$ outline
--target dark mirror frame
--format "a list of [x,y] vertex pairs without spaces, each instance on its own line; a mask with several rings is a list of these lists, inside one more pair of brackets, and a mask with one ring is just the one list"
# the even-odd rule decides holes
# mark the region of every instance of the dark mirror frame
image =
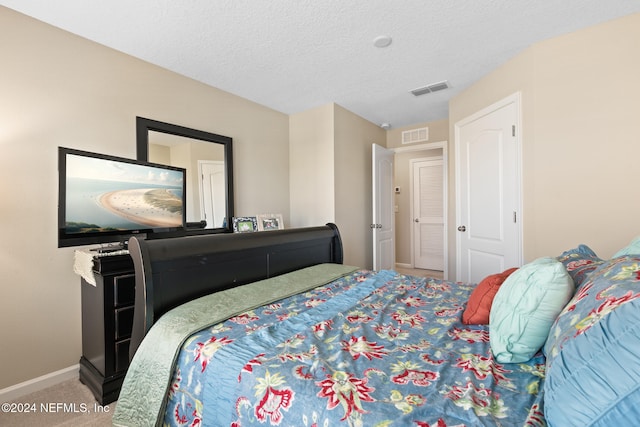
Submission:
[[187,230],[187,233],[197,234],[210,233],[233,232],[232,224],[234,213],[233,170],[232,138],[199,130],[145,118],[141,117],[136,117],[136,141],[137,159],[143,161],[149,161],[149,131],[153,131],[176,135],[197,140],[220,144],[224,145],[224,155],[226,182],[226,227],[218,228],[195,230]]

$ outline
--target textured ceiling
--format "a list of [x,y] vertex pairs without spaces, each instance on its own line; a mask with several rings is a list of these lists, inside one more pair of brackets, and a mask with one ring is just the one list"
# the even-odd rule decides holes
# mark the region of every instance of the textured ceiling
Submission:
[[[314,1],[286,0],[0,0],[0,4],[89,39],[285,113],[291,114],[334,102],[376,124],[387,122],[396,127],[446,118],[450,98],[533,43],[588,26],[640,11],[640,1],[636,0],[501,0],[318,0]],[[450,89],[418,97],[408,91],[443,80],[449,81]],[[392,36],[391,46],[384,48],[374,47],[373,40],[380,35]]]

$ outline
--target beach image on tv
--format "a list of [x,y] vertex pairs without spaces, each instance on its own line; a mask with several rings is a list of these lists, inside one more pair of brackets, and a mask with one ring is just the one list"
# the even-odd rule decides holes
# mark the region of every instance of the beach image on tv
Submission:
[[173,170],[152,166],[132,164],[103,159],[72,155],[68,155],[66,161],[67,167],[66,196],[66,222],[65,227],[67,233],[82,233],[127,230],[182,227],[183,223],[183,171]]

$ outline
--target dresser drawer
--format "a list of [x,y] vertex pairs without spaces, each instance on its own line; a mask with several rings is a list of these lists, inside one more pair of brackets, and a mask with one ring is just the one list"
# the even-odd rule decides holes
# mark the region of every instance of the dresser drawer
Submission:
[[118,340],[130,337],[132,332],[133,319],[134,313],[134,307],[126,307],[128,308],[115,309],[115,339]]
[[115,343],[115,371],[118,372],[123,371],[127,369],[129,365],[129,355],[130,339],[126,339]]
[[132,305],[135,300],[135,275],[131,274],[127,275],[118,276],[114,277],[114,303],[115,307],[120,307],[126,305]]

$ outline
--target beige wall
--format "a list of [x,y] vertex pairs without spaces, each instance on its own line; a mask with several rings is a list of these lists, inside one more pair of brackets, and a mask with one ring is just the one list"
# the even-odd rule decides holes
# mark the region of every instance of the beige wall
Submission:
[[334,174],[334,104],[329,104],[300,113],[291,115],[289,119],[289,156],[290,179],[289,186],[291,199],[290,203],[291,227],[311,226],[335,221]]
[[289,175],[288,116],[141,61],[0,7],[0,55],[2,59],[0,70],[0,314],[0,389],[78,364],[81,353],[80,280],[72,271],[74,248],[57,249],[57,146],[63,146],[127,157],[136,157],[135,117],[142,116],[233,137],[236,214],[243,215],[280,211],[289,220]]
[[427,143],[432,143],[436,142],[447,141],[449,137],[449,123],[448,119],[444,119],[435,121],[419,123],[408,126],[393,128],[386,132],[386,144],[387,148],[398,148],[409,147],[424,144],[424,142],[408,144],[402,144],[402,132],[419,128],[427,127],[429,131],[429,135]]
[[373,143],[385,144],[385,130],[336,104],[332,103],[290,116],[290,168],[291,220],[293,226],[307,226],[333,222],[338,225],[342,237],[345,263],[366,268],[372,268],[372,234],[369,225],[372,220],[372,206],[371,147]]
[[[554,256],[580,243],[586,243],[602,257],[609,257],[640,233],[640,207],[634,186],[640,179],[637,161],[640,156],[640,107],[637,101],[640,97],[640,57],[637,46],[640,35],[640,13],[536,44],[485,77],[450,102],[450,118],[451,136],[455,123],[469,115],[517,91],[522,92],[524,262],[546,255]],[[453,139],[450,144],[450,224],[454,224],[454,145]],[[450,270],[455,269],[455,228],[450,226],[449,241]]]
[[366,268],[373,268],[372,237],[372,231],[370,227],[372,220],[372,143],[384,146],[386,136],[386,132],[378,126],[337,105],[335,109],[335,171],[336,223],[341,231],[345,255],[345,263]]

